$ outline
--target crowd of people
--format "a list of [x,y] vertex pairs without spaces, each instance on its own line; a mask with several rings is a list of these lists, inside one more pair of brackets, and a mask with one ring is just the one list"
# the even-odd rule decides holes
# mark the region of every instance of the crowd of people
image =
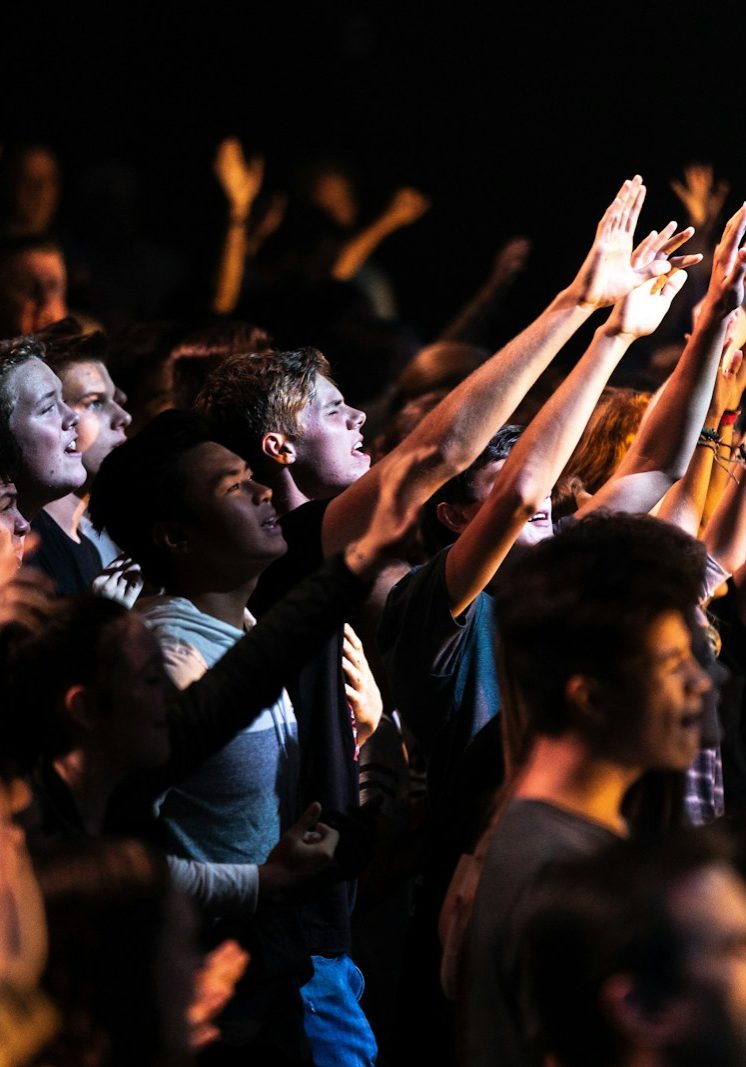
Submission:
[[[265,162],[232,138],[218,146],[213,169],[226,211],[210,283],[186,311],[182,266],[143,239],[128,212],[132,190],[122,174],[98,174],[89,233],[59,229],[60,162],[45,145],[24,146],[0,155],[0,656],[5,695],[0,713],[0,1067],[244,1067],[400,1067],[412,1063],[554,1067],[740,1067],[746,1060],[746,415],[740,408],[746,381],[746,201],[723,223],[729,188],[700,165],[673,184],[692,224],[637,232],[647,190],[639,174],[625,180],[589,235],[586,258],[521,332],[490,354],[495,325],[532,250],[522,235],[500,248],[487,281],[436,337],[421,338],[401,313],[393,280],[375,259],[379,243],[429,210],[425,194],[400,188],[377,218],[363,222],[350,173],[340,161],[315,160],[283,194],[263,190]],[[586,350],[560,372],[558,357],[580,339]]]

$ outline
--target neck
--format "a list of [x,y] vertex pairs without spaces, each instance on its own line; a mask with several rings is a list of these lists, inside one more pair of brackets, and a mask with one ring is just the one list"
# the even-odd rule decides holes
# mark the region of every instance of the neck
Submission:
[[80,541],[79,530],[80,522],[87,505],[87,496],[82,497],[73,492],[60,499],[53,501],[45,505],[43,510],[53,518],[69,537],[76,541]]
[[238,629],[244,629],[244,614],[248,601],[256,586],[258,579],[257,575],[236,588],[226,591],[206,591],[196,583],[180,582],[177,588],[168,588],[170,594],[186,597],[202,612]]
[[576,735],[570,734],[558,738],[539,736],[534,742],[525,767],[520,774],[515,796],[542,800],[603,824],[618,834],[626,835],[627,827],[621,811],[624,795],[641,773],[636,769],[622,766],[596,756],[590,752],[586,743]]
[[313,499],[305,494],[294,481],[289,468],[284,467],[279,470],[279,476],[272,479],[272,503],[280,517]]
[[110,766],[105,766],[95,757],[81,749],[77,749],[54,761],[54,769],[70,789],[85,829],[89,833],[96,836],[102,833],[109,800],[114,790],[122,778],[122,774],[114,772]]

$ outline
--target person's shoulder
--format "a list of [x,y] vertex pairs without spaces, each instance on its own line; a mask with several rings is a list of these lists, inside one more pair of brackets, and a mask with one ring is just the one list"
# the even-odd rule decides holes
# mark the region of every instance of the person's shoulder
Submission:
[[280,523],[283,533],[290,547],[290,540],[296,541],[311,536],[318,536],[319,546],[321,542],[321,534],[325,512],[330,502],[329,500],[312,500],[305,503],[287,513],[280,518]]
[[270,607],[306,577],[318,569],[324,561],[322,542],[322,528],[324,516],[329,500],[310,501],[285,514],[280,520],[283,535],[288,546],[286,553],[272,563],[261,576],[249,604],[252,614],[258,618]]

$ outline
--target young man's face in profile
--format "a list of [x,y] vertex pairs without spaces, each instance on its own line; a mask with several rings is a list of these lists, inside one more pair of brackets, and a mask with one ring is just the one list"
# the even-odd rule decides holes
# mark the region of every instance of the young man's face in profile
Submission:
[[699,751],[702,731],[705,695],[711,688],[710,678],[693,655],[690,631],[681,613],[668,610],[653,620],[641,636],[641,652],[622,664],[617,680],[600,684],[599,707],[605,715],[608,733],[602,742],[610,759],[644,772],[653,769],[683,771],[688,768]]
[[22,459],[17,482],[23,501],[25,492],[47,502],[60,498],[81,487],[85,481],[86,474],[77,445],[76,414],[62,401],[62,388],[60,380],[41,359],[32,358],[11,369],[6,378],[5,389],[13,404],[9,420],[9,429],[17,444]]
[[297,483],[308,487],[305,494],[312,499],[325,499],[335,495],[356,482],[370,468],[370,456],[363,451],[362,427],[366,417],[362,411],[348,406],[338,388],[324,376],[316,374],[316,396],[306,404],[299,416],[300,432],[293,441],[296,457],[292,472]]
[[221,588],[232,589],[251,578],[256,577],[273,561],[285,553],[287,548],[271,498],[271,491],[253,478],[252,472],[241,458],[215,442],[206,442],[191,449],[184,463],[188,465],[188,486],[186,491],[183,526],[187,551],[195,567],[208,579],[219,584]]

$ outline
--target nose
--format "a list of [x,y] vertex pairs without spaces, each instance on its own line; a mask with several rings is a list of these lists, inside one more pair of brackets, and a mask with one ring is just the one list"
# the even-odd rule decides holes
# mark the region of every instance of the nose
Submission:
[[705,695],[712,690],[714,684],[710,676],[693,655],[690,660],[689,685],[690,689],[701,696]]
[[25,537],[28,533],[30,529],[30,523],[18,512],[16,512],[14,527],[14,536],[19,537]]
[[252,481],[253,490],[252,492],[254,503],[258,505],[259,504],[272,501],[272,490],[268,487],[259,482]]
[[360,429],[364,424],[367,417],[365,412],[348,406],[348,422],[352,428]]
[[112,422],[114,427],[126,429],[132,423],[132,417],[118,402],[114,401],[113,408],[114,406],[113,418]]
[[79,421],[79,414],[62,401],[62,425],[63,429],[68,429],[77,425]]

